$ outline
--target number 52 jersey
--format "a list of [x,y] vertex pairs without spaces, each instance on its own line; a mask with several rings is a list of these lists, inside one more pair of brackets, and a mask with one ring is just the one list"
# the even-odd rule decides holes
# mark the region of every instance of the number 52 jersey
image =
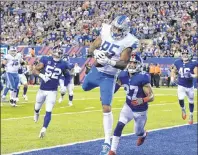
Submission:
[[178,85],[189,88],[193,87],[193,78],[189,76],[191,72],[192,75],[193,73],[193,71],[196,66],[197,68],[197,64],[198,65],[196,61],[190,61],[187,63],[182,63],[184,62],[180,59],[178,60],[176,60],[174,64],[178,71]]
[[42,73],[46,75],[46,76],[50,78],[50,80],[45,83],[42,79],[40,87],[41,90],[52,91],[56,91],[58,87],[59,83],[59,80],[61,76],[64,71],[64,70],[68,69],[72,69],[73,66],[68,64],[67,62],[62,60],[56,61],[52,58],[54,57],[48,56],[43,56],[40,60],[40,62],[44,64],[44,67]]

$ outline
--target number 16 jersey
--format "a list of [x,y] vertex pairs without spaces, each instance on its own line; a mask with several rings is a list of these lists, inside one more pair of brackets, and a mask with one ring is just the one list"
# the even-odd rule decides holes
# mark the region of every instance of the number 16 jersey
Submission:
[[50,80],[46,82],[45,83],[42,79],[41,82],[40,88],[41,90],[52,91],[56,91],[58,87],[59,83],[59,80],[64,70],[69,69],[73,68],[72,67],[70,64],[65,61],[61,60],[57,61],[54,60],[52,56],[43,56],[40,60],[40,62],[44,64],[43,73],[44,74],[48,77],[50,78]]
[[197,68],[197,62],[195,61],[190,61],[187,63],[182,63],[184,62],[180,59],[178,60],[176,60],[174,64],[177,69],[178,73],[178,85],[189,88],[193,87],[193,79],[194,78],[190,77],[190,73],[193,74],[193,71],[196,66]]

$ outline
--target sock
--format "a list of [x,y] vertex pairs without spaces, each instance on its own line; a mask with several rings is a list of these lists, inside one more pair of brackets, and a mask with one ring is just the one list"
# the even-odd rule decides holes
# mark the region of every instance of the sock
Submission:
[[6,87],[4,90],[3,95],[6,96],[9,90],[10,89]]
[[116,153],[117,148],[119,143],[120,137],[114,136],[113,137],[111,146],[111,150]]
[[72,101],[73,99],[73,95],[69,95],[69,101]]
[[46,114],[44,118],[44,120],[43,127],[47,128],[51,120],[51,112],[46,112]]
[[112,131],[113,121],[113,116],[112,112],[108,112],[110,113],[103,113],[103,124],[105,136],[105,139],[104,143],[108,143],[110,146],[110,140]]
[[16,98],[17,90],[13,90],[15,91],[12,91],[11,96],[11,97],[15,102]]
[[23,95],[26,95],[28,87],[24,87],[23,90]]
[[194,103],[189,103],[189,107],[190,113],[193,113],[194,109]]
[[123,127],[124,129],[125,124],[119,121],[117,124],[117,125],[114,131],[114,136],[120,137],[122,133]]
[[20,87],[17,89],[16,96],[18,99],[18,95],[19,93]]
[[183,109],[185,108],[184,105],[184,100],[179,100],[180,107]]

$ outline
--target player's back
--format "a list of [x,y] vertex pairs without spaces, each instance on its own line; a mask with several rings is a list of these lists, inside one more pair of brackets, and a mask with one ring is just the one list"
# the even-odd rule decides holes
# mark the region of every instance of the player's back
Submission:
[[180,59],[178,60],[176,60],[174,64],[176,67],[178,71],[178,85],[180,85],[184,87],[190,88],[193,87],[193,78],[189,76],[188,72],[192,74],[193,74],[193,71],[196,66],[197,66],[197,62],[190,61],[186,63],[182,63],[184,62]]
[[46,90],[50,91],[48,90],[56,91],[58,87],[59,81],[60,78],[62,74],[62,69],[63,71],[66,67],[66,64],[64,63],[67,63],[61,60],[59,61],[55,61],[54,62],[53,57],[49,56],[50,57],[46,56],[43,56],[40,61],[44,64],[44,68],[43,71],[46,76],[50,77],[50,80],[45,83],[42,79],[40,87],[41,90]]
[[16,56],[13,56],[9,54],[6,55],[4,59],[7,60],[6,68],[6,72],[11,73],[18,73],[19,68],[20,66],[21,56],[18,52]]
[[[105,24],[102,25],[101,33],[101,37],[102,41],[100,49],[101,50],[105,51],[107,54],[111,59],[116,61],[120,59],[120,56],[123,50],[129,47],[137,46],[138,40],[138,39],[129,33],[121,39],[117,40],[113,39],[111,33],[111,25]],[[109,65],[105,65],[104,67],[97,67],[97,69],[101,72],[103,72],[107,74],[114,75],[118,72],[118,69],[115,68]]]
[[146,94],[144,93],[143,86],[146,84],[150,83],[150,81],[148,75],[141,73],[135,73],[129,80],[127,97],[126,98],[126,103],[130,106],[132,110],[137,112],[142,111],[144,111],[148,109],[148,103],[145,103],[141,105],[135,106],[134,107],[131,103],[131,101],[136,99],[137,98],[142,98],[146,97]]

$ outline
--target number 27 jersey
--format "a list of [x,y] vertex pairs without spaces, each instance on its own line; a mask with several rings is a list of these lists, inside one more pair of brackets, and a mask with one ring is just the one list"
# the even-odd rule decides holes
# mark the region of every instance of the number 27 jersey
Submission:
[[176,60],[174,64],[178,71],[178,85],[189,88],[193,87],[193,78],[189,76],[188,72],[192,74],[193,74],[193,71],[196,66],[197,66],[197,62],[190,61],[187,63],[182,63],[184,62],[180,59],[181,60]]
[[46,76],[50,78],[50,80],[45,83],[42,79],[40,87],[41,90],[52,91],[56,91],[58,87],[59,81],[60,78],[64,70],[69,69],[71,69],[71,66],[66,62],[62,60],[58,61],[54,61],[52,56],[47,57],[49,56],[43,56],[40,60],[40,62],[44,64],[44,67],[43,72]]

